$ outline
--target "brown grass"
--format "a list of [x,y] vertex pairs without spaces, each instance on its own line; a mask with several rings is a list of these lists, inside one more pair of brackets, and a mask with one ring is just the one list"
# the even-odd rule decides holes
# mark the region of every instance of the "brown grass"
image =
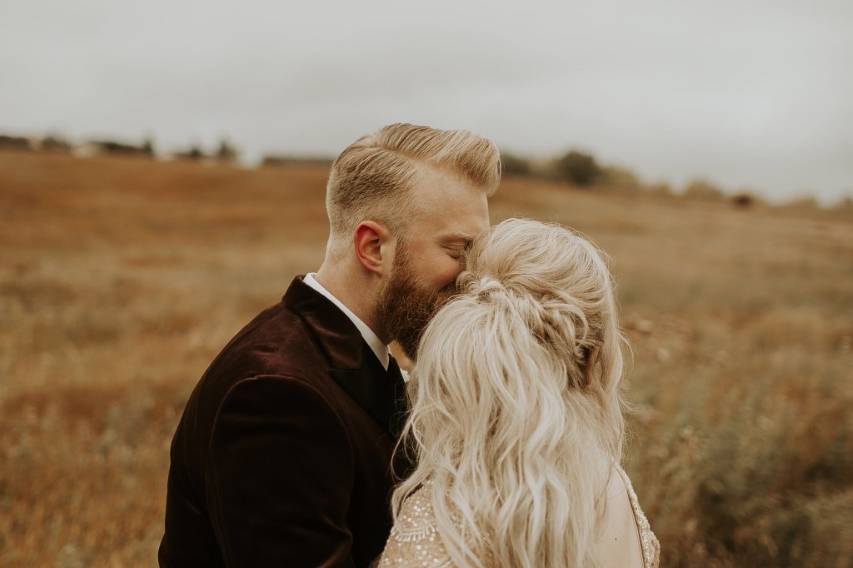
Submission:
[[[294,274],[315,268],[321,257],[325,235],[323,204],[324,169],[311,166],[246,170],[232,167],[113,158],[85,158],[0,152],[0,566],[153,566],[162,526],[169,440],[190,389],[223,343],[259,309],[277,301]],[[508,179],[493,201],[493,220],[522,215],[565,223],[592,237],[612,255],[625,326],[635,351],[627,395],[634,403],[627,466],[663,547],[665,566],[850,566],[853,555],[853,376],[853,219],[848,212],[762,208],[741,211],[724,202],[703,203],[664,196],[584,192],[538,182]]]

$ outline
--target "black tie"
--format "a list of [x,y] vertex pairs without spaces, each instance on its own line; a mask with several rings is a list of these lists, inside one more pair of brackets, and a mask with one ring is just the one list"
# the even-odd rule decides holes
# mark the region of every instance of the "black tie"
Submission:
[[393,391],[394,409],[390,417],[389,424],[389,430],[395,442],[401,431],[407,416],[406,385],[399,367],[394,357],[389,355],[389,359],[388,374],[391,381]]
[[[389,432],[396,444],[408,416],[408,404],[406,392],[406,385],[399,367],[395,359],[390,356],[389,361],[388,374],[392,385],[394,400],[394,409],[389,419]],[[393,459],[392,470],[396,480],[406,479],[414,470],[415,459],[411,449],[406,446],[400,446]]]

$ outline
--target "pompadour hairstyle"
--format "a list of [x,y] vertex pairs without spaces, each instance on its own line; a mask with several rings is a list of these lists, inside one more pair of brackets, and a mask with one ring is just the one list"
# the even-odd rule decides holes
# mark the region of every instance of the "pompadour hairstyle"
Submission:
[[465,130],[444,130],[403,123],[395,123],[360,138],[345,149],[332,164],[326,192],[326,208],[332,236],[347,238],[359,223],[368,218],[385,223],[394,231],[400,230],[412,209],[411,188],[420,166],[429,165],[454,174],[474,186],[482,189],[490,196],[496,191],[500,180],[501,170],[499,151],[492,141]]

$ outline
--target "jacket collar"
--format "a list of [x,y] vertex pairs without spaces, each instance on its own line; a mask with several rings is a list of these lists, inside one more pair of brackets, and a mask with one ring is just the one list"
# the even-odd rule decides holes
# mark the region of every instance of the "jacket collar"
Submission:
[[327,360],[331,377],[356,402],[384,428],[394,440],[397,436],[405,413],[405,384],[396,362],[392,358],[389,367],[386,371],[353,322],[330,300],[303,282],[303,274],[295,277],[282,299],[284,306],[294,312],[304,321]]
[[357,328],[344,312],[328,299],[303,281],[304,275],[299,275],[294,278],[282,299],[284,306],[298,314],[309,327],[327,358],[330,369],[359,369],[366,365],[365,357],[370,350]]

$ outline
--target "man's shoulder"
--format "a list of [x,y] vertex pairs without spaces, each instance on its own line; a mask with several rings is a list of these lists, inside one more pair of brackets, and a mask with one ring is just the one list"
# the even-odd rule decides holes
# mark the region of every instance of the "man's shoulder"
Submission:
[[255,375],[284,375],[308,379],[325,366],[321,352],[307,331],[305,322],[291,308],[280,302],[261,312],[247,324],[230,340],[211,364],[205,375],[225,374],[237,380]]
[[[238,384],[254,377],[289,377],[290,381],[298,380],[302,384],[323,384],[328,373],[320,351],[313,343],[300,317],[281,302],[262,311],[231,338],[209,365],[195,386],[186,405],[185,414],[191,415],[194,434],[205,436],[211,427],[223,402]],[[272,387],[266,385],[267,381],[262,381],[253,385],[267,388],[285,387],[284,383],[271,382]]]
[[296,376],[263,374],[241,379],[233,383],[223,396],[213,422],[214,430],[224,414],[248,417],[256,429],[261,422],[268,419],[272,423],[282,421],[292,426],[296,420],[308,419],[316,429],[327,423],[332,424],[335,429],[342,432],[346,430],[344,423],[335,403],[329,395],[313,381]]

